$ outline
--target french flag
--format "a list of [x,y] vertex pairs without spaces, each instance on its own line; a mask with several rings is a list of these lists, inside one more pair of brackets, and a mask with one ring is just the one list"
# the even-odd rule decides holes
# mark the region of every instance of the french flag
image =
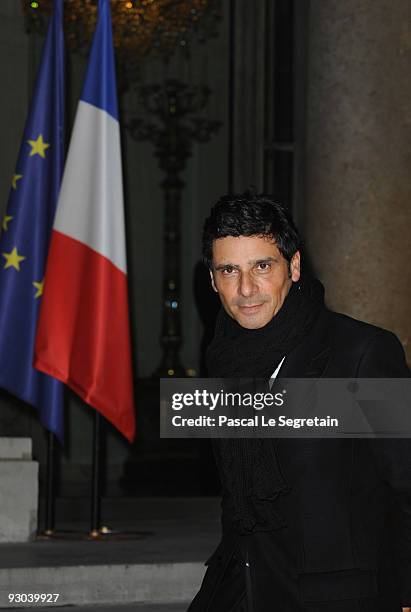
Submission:
[[36,336],[34,365],[37,369],[62,381],[111,422],[129,441],[133,440],[135,432],[131,343],[130,338],[126,252],[119,119],[116,91],[115,65],[109,0],[99,0],[99,14],[84,85],[78,107],[60,191],[47,262],[43,295]]

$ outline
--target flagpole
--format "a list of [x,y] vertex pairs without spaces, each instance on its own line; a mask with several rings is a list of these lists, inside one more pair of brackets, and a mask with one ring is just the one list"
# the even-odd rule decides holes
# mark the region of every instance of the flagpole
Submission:
[[46,501],[45,524],[45,535],[49,536],[54,533],[55,509],[55,436],[53,432],[48,431],[47,458],[46,485]]
[[101,503],[101,416],[97,409],[94,413],[93,449],[92,487],[91,512],[91,524],[90,535],[93,539],[99,537],[100,533]]

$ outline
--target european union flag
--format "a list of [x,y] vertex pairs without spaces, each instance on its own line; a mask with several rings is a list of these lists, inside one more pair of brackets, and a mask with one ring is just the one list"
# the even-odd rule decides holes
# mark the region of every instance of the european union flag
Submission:
[[6,213],[3,219],[0,243],[0,386],[37,408],[42,424],[63,440],[63,385],[56,380],[32,368],[34,342],[39,308],[43,289],[43,277],[63,168],[64,154],[64,40],[62,22],[63,0],[54,0],[54,13],[50,22],[21,146],[10,192]]

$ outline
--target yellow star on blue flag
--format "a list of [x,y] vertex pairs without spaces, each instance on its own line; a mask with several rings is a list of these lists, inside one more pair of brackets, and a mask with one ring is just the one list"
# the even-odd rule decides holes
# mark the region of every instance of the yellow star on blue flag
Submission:
[[14,174],[12,178],[12,187],[15,191],[17,188],[17,181],[23,178],[23,175],[19,174]]
[[33,156],[37,154],[41,157],[44,158],[46,157],[45,153],[46,149],[50,147],[50,144],[43,141],[43,137],[42,134],[39,134],[36,140],[33,140],[29,139],[28,142],[31,147],[31,150],[29,154],[31,156]]
[[16,247],[14,247],[10,253],[2,253],[3,257],[6,259],[6,264],[4,265],[4,269],[6,269],[12,267],[18,271],[20,271],[20,262],[26,259],[25,255],[24,257],[19,255]]
[[42,281],[35,281],[32,283],[35,288],[36,288],[36,292],[34,296],[36,299],[42,296],[44,287],[44,280]]
[[6,231],[8,230],[8,224],[13,218],[14,217],[6,214],[3,218],[2,225],[3,230]]

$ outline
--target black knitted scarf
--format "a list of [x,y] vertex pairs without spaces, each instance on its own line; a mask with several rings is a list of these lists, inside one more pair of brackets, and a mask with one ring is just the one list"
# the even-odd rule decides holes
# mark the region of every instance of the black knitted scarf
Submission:
[[[279,312],[261,329],[247,329],[242,327],[222,309],[218,315],[214,338],[208,348],[206,356],[208,372],[212,378],[269,378],[283,357],[288,355],[304,338],[311,329],[324,305],[324,288],[318,280],[307,276],[293,284]],[[273,503],[280,495],[288,492],[289,488],[281,472],[273,439],[233,439],[213,439],[213,448],[223,488],[223,496],[231,509],[229,518],[235,530],[243,534],[255,531],[266,531],[282,527],[285,523],[276,511]]]

